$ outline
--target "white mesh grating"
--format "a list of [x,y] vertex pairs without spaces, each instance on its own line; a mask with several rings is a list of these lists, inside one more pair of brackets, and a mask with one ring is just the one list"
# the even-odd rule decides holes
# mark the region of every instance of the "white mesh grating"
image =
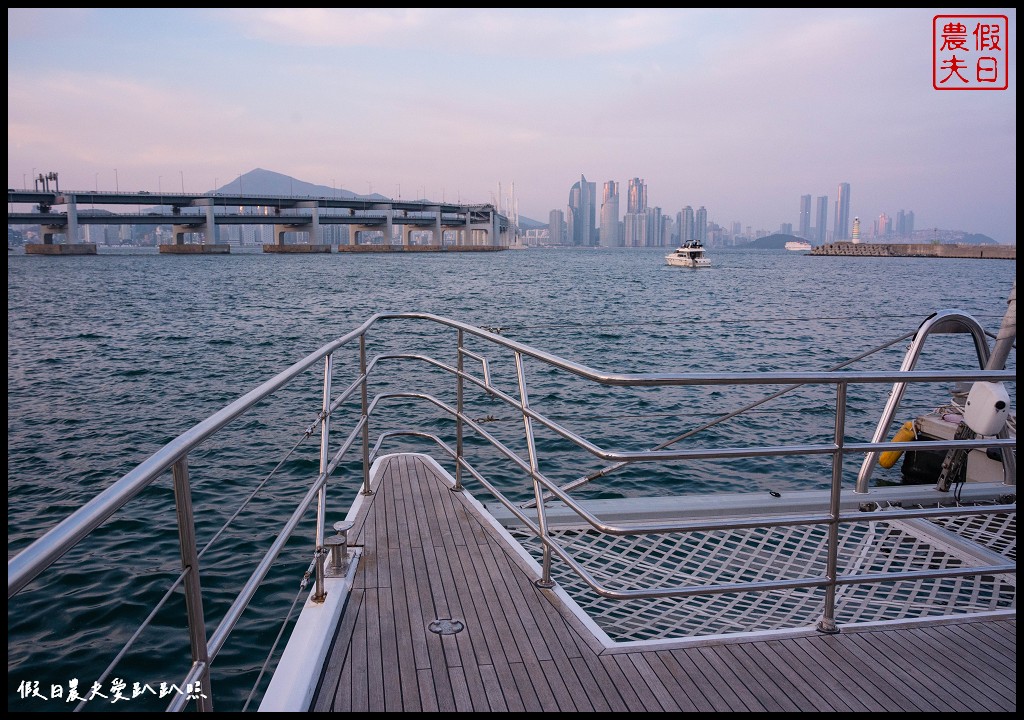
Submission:
[[[553,532],[559,543],[606,587],[613,590],[787,579],[825,574],[824,553],[828,533],[823,525],[783,528],[763,528],[651,536],[612,537],[587,529],[560,529]],[[551,575],[612,639],[620,642],[796,628],[816,624],[822,617],[825,590],[812,588],[665,599],[611,600],[600,597],[556,558]],[[1015,577],[1011,575],[918,580],[836,588],[836,623],[847,624],[984,611],[1012,607],[1015,603]],[[843,575],[963,567],[978,563],[902,522],[876,522],[840,526],[839,574]],[[971,539],[1001,537],[999,553],[1015,558],[1015,529],[1015,515],[954,518],[940,524],[950,530],[965,529]],[[512,533],[540,561],[539,543],[524,533]]]

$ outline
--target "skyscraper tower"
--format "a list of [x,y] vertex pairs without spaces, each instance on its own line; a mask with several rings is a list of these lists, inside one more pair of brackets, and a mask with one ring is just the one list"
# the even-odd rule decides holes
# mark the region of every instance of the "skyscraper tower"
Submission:
[[681,218],[679,231],[681,244],[684,244],[695,239],[695,215],[692,206],[686,206],[681,212]]
[[624,235],[623,242],[625,246],[638,247],[648,245],[647,202],[647,191],[645,182],[639,178],[634,178],[629,181],[627,195],[627,209],[624,219]]
[[707,212],[704,206],[700,206],[696,212],[694,232],[695,232],[695,239],[705,244],[707,240]]
[[550,210],[549,217],[549,243],[556,245],[563,245],[565,242],[565,226],[564,213],[560,210]]
[[628,186],[627,213],[644,213],[647,209],[647,190],[645,182],[639,178],[634,178],[629,181]]
[[849,229],[850,197],[850,183],[839,183],[836,204],[835,224],[833,241],[850,240]]
[[570,244],[574,245],[591,246],[596,240],[596,183],[586,181],[585,177],[581,175],[581,180],[573,185],[570,192],[566,221]]
[[815,222],[816,239],[816,244],[823,245],[827,242],[827,220],[828,196],[819,196],[817,199],[817,208]]
[[601,207],[601,218],[599,234],[601,247],[620,247],[622,243],[619,233],[619,185],[614,181],[606,181],[603,187],[603,195]]
[[811,195],[802,195],[800,199],[799,229],[798,233],[799,237],[810,240],[811,204]]

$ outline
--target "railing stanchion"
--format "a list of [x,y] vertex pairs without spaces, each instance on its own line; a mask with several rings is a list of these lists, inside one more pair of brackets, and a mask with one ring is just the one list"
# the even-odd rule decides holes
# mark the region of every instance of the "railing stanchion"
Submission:
[[323,602],[326,596],[324,585],[324,565],[323,560],[326,517],[326,475],[330,459],[329,450],[331,394],[332,387],[333,353],[328,353],[324,360],[324,371],[322,408],[320,416],[321,422],[321,439],[319,472],[325,479],[324,483],[319,490],[317,498],[317,511],[315,535],[315,550],[317,561],[315,565],[316,580],[313,601],[318,603]]
[[362,379],[361,386],[361,408],[363,427],[362,457],[363,461],[363,483],[362,494],[367,495],[373,494],[370,487],[369,471],[370,467],[369,458],[369,432],[368,405],[366,348],[365,335],[360,334],[359,340],[360,374]]
[[452,491],[460,492],[463,488],[462,482],[463,442],[463,422],[462,418],[464,409],[464,381],[463,377],[464,363],[463,356],[464,332],[460,327],[457,331],[457,369],[456,406],[457,411],[456,420],[456,453],[455,484]]
[[538,527],[543,550],[542,577],[534,583],[540,587],[550,588],[555,585],[550,576],[551,562],[551,551],[547,539],[548,535],[546,517],[541,486],[538,478],[539,474],[539,466],[532,426],[532,420],[528,413],[529,407],[528,392],[526,386],[522,354],[516,350],[515,359],[520,397],[523,415],[525,437],[528,450],[532,481],[537,510]]
[[209,666],[210,662],[201,591],[199,562],[196,542],[187,455],[173,462],[172,473],[175,498],[182,568],[188,571],[184,579],[184,589],[192,659],[194,664],[201,663],[204,669],[198,681],[201,685],[196,694],[197,711],[213,711]]
[[835,621],[835,601],[838,570],[839,524],[844,454],[845,419],[847,400],[847,383],[839,382],[836,389],[835,448],[833,455],[826,566],[826,576],[829,582],[825,587],[825,598],[823,616],[818,625],[818,630],[825,633],[838,633],[839,629]]

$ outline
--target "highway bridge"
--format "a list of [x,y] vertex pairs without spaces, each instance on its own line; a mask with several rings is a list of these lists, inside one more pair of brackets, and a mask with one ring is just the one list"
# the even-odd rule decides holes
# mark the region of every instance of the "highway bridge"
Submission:
[[94,225],[171,226],[172,243],[160,245],[160,252],[228,252],[230,246],[220,240],[220,229],[226,226],[260,225],[273,227],[273,242],[264,244],[264,252],[330,252],[332,245],[323,241],[324,226],[347,225],[349,246],[377,244],[390,251],[407,249],[505,249],[515,240],[515,228],[493,205],[462,204],[358,198],[309,197],[286,195],[207,193],[203,194],[134,192],[21,190],[8,189],[8,226],[39,226],[40,247],[26,246],[26,252],[45,254],[95,254],[95,244],[82,242],[80,227]]

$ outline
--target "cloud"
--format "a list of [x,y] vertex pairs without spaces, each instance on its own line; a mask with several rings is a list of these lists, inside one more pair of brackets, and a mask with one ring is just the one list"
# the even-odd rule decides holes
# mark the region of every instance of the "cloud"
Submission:
[[373,9],[310,8],[278,9],[220,10],[216,16],[248,37],[279,45],[351,48],[374,48],[387,52],[413,53],[423,50],[491,56],[531,57],[571,57],[598,56],[637,51],[670,43],[677,37],[680,11],[651,9],[628,10],[442,9],[427,8]]

